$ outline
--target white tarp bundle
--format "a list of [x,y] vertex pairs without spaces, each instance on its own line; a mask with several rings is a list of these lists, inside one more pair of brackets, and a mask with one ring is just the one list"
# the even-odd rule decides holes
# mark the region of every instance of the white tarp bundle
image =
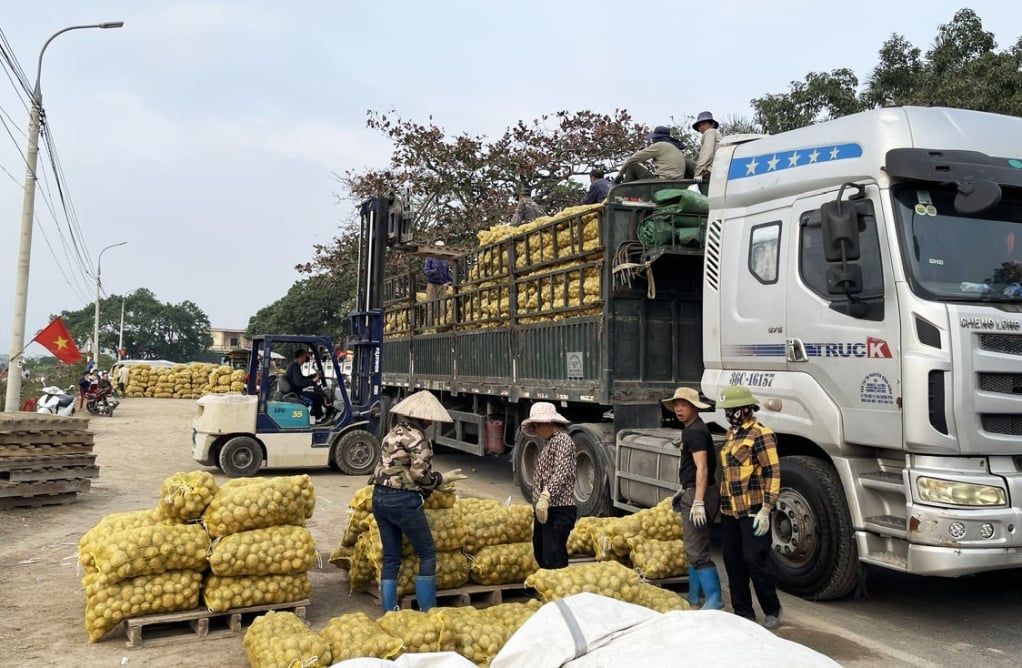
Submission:
[[645,668],[675,668],[680,662],[707,667],[735,668],[733,666],[838,667],[837,663],[827,657],[804,646],[782,639],[755,623],[732,614],[719,611],[678,611],[661,614],[642,607],[593,594],[583,593],[545,604],[512,636],[491,663],[491,668],[560,668],[594,668],[619,665],[641,666]]
[[393,661],[389,660],[372,658],[362,658],[346,660],[335,664],[330,668],[476,668],[476,664],[454,652],[438,652],[434,653],[403,654]]

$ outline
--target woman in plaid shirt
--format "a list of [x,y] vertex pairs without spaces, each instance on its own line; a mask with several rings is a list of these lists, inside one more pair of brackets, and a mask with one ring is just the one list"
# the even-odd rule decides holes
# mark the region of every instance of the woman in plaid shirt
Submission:
[[772,571],[771,555],[770,514],[780,492],[780,468],[774,432],[760,423],[755,416],[759,404],[746,386],[732,386],[724,389],[716,406],[723,409],[731,426],[720,454],[721,473],[720,502],[723,555],[729,582],[733,611],[737,614],[752,620],[756,619],[749,587],[750,578],[765,617],[764,626],[771,630],[780,625],[782,614]]
[[562,568],[568,566],[567,539],[577,520],[574,492],[576,481],[576,452],[574,442],[564,428],[570,421],[558,413],[554,405],[548,402],[538,402],[531,407],[530,417],[522,422],[521,428],[526,435],[543,438],[546,444],[539,456],[534,476],[533,499],[535,510],[533,533],[533,546],[535,559],[541,568]]

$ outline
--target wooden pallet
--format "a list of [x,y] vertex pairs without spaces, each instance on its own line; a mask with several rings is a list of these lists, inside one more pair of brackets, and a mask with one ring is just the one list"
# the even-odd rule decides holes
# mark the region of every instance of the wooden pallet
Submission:
[[[505,592],[528,595],[533,591],[520,582],[494,585],[467,584],[461,587],[437,590],[436,596],[437,606],[448,607],[456,607],[472,605],[478,608],[484,608],[501,604]],[[417,600],[415,594],[407,594],[399,597],[398,605],[402,609],[418,609]],[[363,590],[380,601],[379,584],[372,583]]]
[[[179,612],[149,615],[122,621],[120,625],[124,630],[127,637],[126,647],[131,648],[146,646],[156,646],[191,641],[197,638],[213,638],[240,634],[244,626],[250,624],[254,618],[268,611],[292,611],[300,618],[304,619],[311,600],[305,599],[300,601],[232,609],[214,614],[203,608]],[[151,637],[147,640],[143,641],[143,629]]]

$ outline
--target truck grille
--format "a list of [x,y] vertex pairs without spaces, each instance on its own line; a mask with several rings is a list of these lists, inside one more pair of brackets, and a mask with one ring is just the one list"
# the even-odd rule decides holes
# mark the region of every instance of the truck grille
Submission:
[[1014,435],[1022,435],[1022,415],[1016,414],[981,414],[982,430],[992,433]]
[[1018,335],[994,334],[981,334],[979,337],[980,347],[985,350],[1015,355],[1022,355],[1022,336]]
[[1018,374],[984,373],[980,373],[978,386],[980,390],[1005,394],[1022,394],[1022,375]]

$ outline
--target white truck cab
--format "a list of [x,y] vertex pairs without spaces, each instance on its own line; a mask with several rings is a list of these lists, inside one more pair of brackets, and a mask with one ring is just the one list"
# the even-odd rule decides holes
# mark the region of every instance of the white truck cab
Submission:
[[856,586],[859,561],[913,573],[950,576],[1022,565],[1022,119],[956,109],[904,107],[873,110],[777,135],[723,146],[716,155],[711,179],[703,297],[704,393],[712,399],[727,385],[746,384],[760,401],[759,419],[778,434],[783,484],[771,531],[782,584],[790,591],[818,599],[842,596]]

